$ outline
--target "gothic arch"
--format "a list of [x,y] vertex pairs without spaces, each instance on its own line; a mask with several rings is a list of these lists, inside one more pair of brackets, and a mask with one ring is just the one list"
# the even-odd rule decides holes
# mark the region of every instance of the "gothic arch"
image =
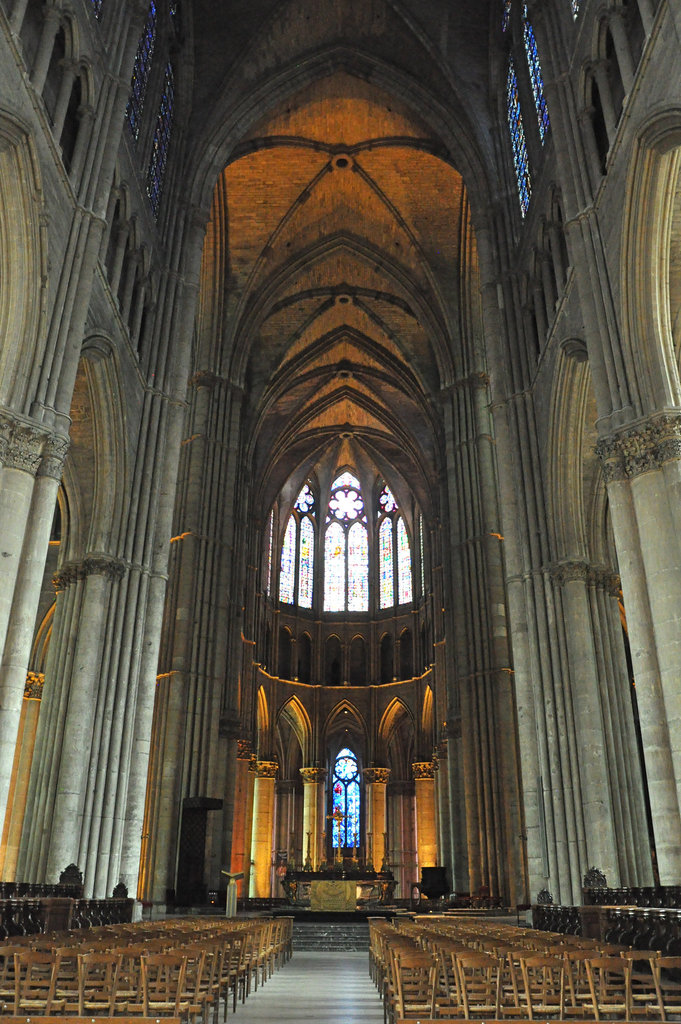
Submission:
[[623,331],[627,354],[641,394],[641,412],[681,405],[681,381],[679,375],[679,352],[681,348],[681,270],[670,265],[673,248],[678,252],[681,224],[680,201],[678,197],[681,165],[681,107],[662,111],[639,130],[629,171],[623,219],[622,276]]
[[414,729],[414,718],[413,714],[404,701],[397,697],[392,700],[383,713],[378,729],[378,745],[377,754],[380,760],[387,764],[388,750],[394,734],[403,720],[408,721],[413,732]]
[[[366,757],[368,733],[366,722],[362,714],[354,704],[344,698],[336,704],[330,712],[323,726],[322,733],[324,745],[328,748],[336,736],[347,732],[352,739],[348,741],[348,745],[359,742],[360,749],[354,751],[363,761]],[[345,741],[341,741],[341,745],[345,745]]]
[[45,334],[45,316],[47,269],[46,229],[40,223],[43,201],[40,172],[29,131],[22,122],[0,109],[0,257],[2,261],[2,295],[0,299],[0,336],[4,340],[0,350],[0,404],[27,412],[26,405],[29,396],[35,393],[35,385],[42,363],[42,345]]
[[310,763],[312,727],[308,713],[300,701],[296,696],[292,696],[281,708],[277,717],[277,726],[284,721],[291,729],[298,741],[302,755],[302,763],[306,765]]

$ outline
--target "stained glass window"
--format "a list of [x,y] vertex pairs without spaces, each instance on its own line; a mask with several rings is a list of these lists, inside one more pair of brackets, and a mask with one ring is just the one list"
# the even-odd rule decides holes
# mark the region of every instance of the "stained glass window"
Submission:
[[336,758],[333,775],[332,811],[333,817],[333,848],[359,847],[360,843],[360,781],[358,761],[354,753],[347,747],[341,750]]
[[385,517],[382,522],[379,531],[379,583],[380,589],[379,604],[381,609],[388,608],[394,604],[394,590],[393,579],[394,575],[393,556],[393,524],[391,518]]
[[295,573],[295,562],[297,531],[297,522],[292,514],[288,521],[281,554],[279,600],[284,603],[290,604],[294,603]]
[[266,584],[265,588],[267,596],[271,593],[273,554],[273,538],[274,516],[273,508],[270,513],[267,530],[266,551]]
[[397,509],[397,503],[389,487],[385,486],[379,498],[379,515],[382,513],[391,513]]
[[327,529],[325,539],[324,566],[324,610],[329,611],[343,611],[345,607],[345,533],[341,525],[337,522],[333,522]]
[[98,20],[101,15],[103,4],[103,0],[92,0],[92,5],[95,16]]
[[139,43],[135,58],[131,83],[131,89],[126,112],[127,120],[134,139],[138,139],[140,130],[141,118],[155,44],[157,15],[155,1],[151,0],[148,11],[145,28]]
[[507,82],[507,115],[513,155],[513,159],[522,217],[526,215],[529,206],[531,195],[531,184],[528,155],[519,98],[517,77],[512,57],[510,58]]
[[398,603],[403,604],[412,602],[412,588],[411,555],[409,540],[403,517],[399,517],[397,524],[398,577]]
[[523,5],[523,36],[533,94],[537,116],[539,132],[542,143],[544,142],[550,127],[550,123],[548,109],[544,91],[543,79],[534,31],[528,17],[527,4]]
[[502,21],[502,31],[506,32],[509,26],[512,4],[512,0],[504,0],[503,6]]
[[349,611],[367,611],[369,606],[368,589],[368,538],[366,526],[360,522],[355,522],[348,532],[348,595],[347,606]]
[[324,611],[368,611],[368,538],[366,528],[366,514],[359,481],[350,471],[345,471],[333,482],[326,521]]
[[424,535],[423,518],[422,514],[419,514],[419,538],[420,570],[421,592],[422,597],[425,593],[425,571],[424,548]]
[[305,484],[301,490],[295,504],[295,509],[302,513],[314,513],[314,496],[308,484]]
[[172,127],[174,104],[174,79],[172,66],[170,62],[166,66],[164,86],[155,129],[150,162],[147,175],[147,191],[154,216],[158,216],[168,155],[168,151]]
[[298,587],[298,605],[303,608],[312,608],[313,584],[314,549],[314,526],[309,516],[305,516],[302,520],[300,526],[299,578]]
[[573,17],[576,19],[577,18],[580,6],[580,0],[571,0]]

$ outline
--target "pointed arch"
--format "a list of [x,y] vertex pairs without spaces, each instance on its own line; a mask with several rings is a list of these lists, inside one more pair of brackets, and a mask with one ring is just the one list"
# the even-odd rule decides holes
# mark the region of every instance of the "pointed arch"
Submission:
[[270,715],[268,702],[264,687],[261,685],[258,690],[257,697],[257,750],[259,757],[268,752],[268,741],[270,726]]
[[299,699],[294,695],[281,708],[277,717],[277,725],[283,722],[288,724],[298,740],[302,755],[302,763],[307,765],[310,761],[312,727],[308,713]]
[[368,734],[367,725],[363,715],[355,705],[346,699],[342,699],[332,708],[323,726],[323,733],[324,739],[327,744],[334,734],[348,729],[350,733],[360,737],[365,745]]
[[434,701],[433,692],[431,686],[427,685],[425,689],[422,706],[421,719],[421,727],[424,737],[434,737]]

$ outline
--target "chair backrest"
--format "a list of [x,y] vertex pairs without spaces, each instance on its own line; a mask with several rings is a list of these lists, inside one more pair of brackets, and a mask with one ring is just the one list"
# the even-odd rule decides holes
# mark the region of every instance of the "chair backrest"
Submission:
[[23,950],[14,954],[15,972],[15,988],[14,1013],[18,1015],[24,1010],[37,1014],[51,1015],[56,1003],[55,994],[57,978],[62,958],[56,954]]

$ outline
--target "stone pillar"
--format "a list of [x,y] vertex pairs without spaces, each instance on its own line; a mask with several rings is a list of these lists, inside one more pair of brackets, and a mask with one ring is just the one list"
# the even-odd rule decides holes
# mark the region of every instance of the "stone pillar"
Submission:
[[440,852],[441,864],[452,868],[450,877],[452,886],[454,885],[454,877],[451,832],[451,809],[449,789],[448,752],[448,741],[445,737],[438,745],[434,761],[437,771],[435,780],[439,830],[438,831],[438,848]]
[[[379,872],[387,859],[387,852],[385,846],[385,837],[387,829],[387,816],[386,793],[387,786],[390,776],[390,769],[373,767],[364,770],[366,811],[365,820],[366,832],[365,845],[367,864],[368,869],[372,865]],[[371,863],[368,862],[371,853]]]
[[17,860],[27,800],[31,766],[33,755],[44,680],[44,674],[28,673],[25,688],[17,741],[14,766],[7,804],[7,812],[0,850],[0,876],[6,881],[15,881]]
[[255,772],[250,741],[242,739],[238,741],[233,824],[232,829],[232,847],[230,873],[244,872],[244,878],[236,881],[238,896],[243,897],[248,891],[248,880],[250,872],[250,854]]
[[425,866],[435,866],[438,862],[437,835],[437,822],[435,792],[435,767],[433,761],[412,763],[412,767],[415,783],[416,805],[416,831],[418,866],[419,871]]
[[302,777],[304,798],[303,807],[303,825],[302,848],[303,864],[307,867],[308,838],[310,832],[310,855],[311,869],[315,871],[321,860],[325,859],[325,852],[321,848],[321,837],[325,830],[326,819],[324,814],[325,798],[325,783],[327,775],[326,769],[311,766],[299,769]]
[[276,761],[257,761],[255,768],[255,778],[253,808],[252,841],[252,852],[253,870],[250,880],[249,896],[256,898],[271,898],[271,877],[275,808],[275,784],[279,767]]

